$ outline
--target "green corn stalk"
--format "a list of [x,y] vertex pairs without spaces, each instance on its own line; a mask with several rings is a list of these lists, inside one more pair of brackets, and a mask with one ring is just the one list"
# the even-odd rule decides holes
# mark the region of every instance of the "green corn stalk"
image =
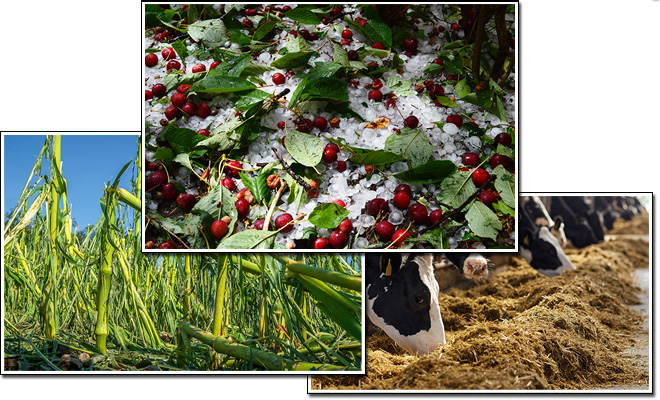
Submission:
[[53,137],[53,147],[51,157],[51,178],[49,211],[48,215],[49,219],[49,223],[50,245],[51,249],[50,256],[50,271],[46,285],[45,291],[46,295],[45,299],[46,303],[43,308],[44,316],[44,334],[47,339],[53,339],[57,332],[57,318],[56,313],[58,296],[54,292],[56,289],[58,266],[59,259],[57,245],[60,192],[59,184],[61,176],[60,172],[61,154],[61,136],[57,135]]
[[181,321],[179,327],[187,336],[196,338],[203,343],[213,348],[216,352],[221,353],[259,365],[270,371],[308,371],[312,370],[319,371],[346,371],[346,367],[328,364],[324,364],[296,361],[279,356],[276,354],[253,348],[243,345],[233,343],[224,338],[202,330],[186,322]]
[[105,195],[101,202],[105,220],[103,226],[102,236],[103,236],[102,242],[103,248],[100,263],[100,270],[98,283],[96,307],[97,311],[97,320],[95,332],[97,339],[97,349],[101,354],[106,354],[106,342],[108,334],[108,301],[113,270],[112,265],[113,256],[115,249],[113,243],[113,228],[115,217],[115,211],[117,207],[117,201],[115,192],[106,188]]
[[224,309],[227,280],[228,264],[228,258],[227,254],[221,254],[214,256],[217,262],[218,270],[214,315],[212,331],[214,335],[225,335]]

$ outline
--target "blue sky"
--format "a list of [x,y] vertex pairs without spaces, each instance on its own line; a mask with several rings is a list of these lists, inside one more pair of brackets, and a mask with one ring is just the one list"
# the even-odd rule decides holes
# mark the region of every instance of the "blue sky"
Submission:
[[[100,218],[102,214],[99,201],[103,194],[103,190],[107,182],[112,183],[125,164],[135,158],[137,150],[137,135],[63,135],[61,159],[63,163],[63,175],[68,185],[68,202],[72,209],[72,216],[79,227],[83,229],[89,224],[94,225]],[[3,162],[4,204],[3,216],[17,204],[22,190],[46,139],[46,135],[16,135],[4,134]],[[137,171],[132,164],[121,178],[119,187],[131,190],[131,180]],[[42,174],[50,175],[49,163],[42,163]]]

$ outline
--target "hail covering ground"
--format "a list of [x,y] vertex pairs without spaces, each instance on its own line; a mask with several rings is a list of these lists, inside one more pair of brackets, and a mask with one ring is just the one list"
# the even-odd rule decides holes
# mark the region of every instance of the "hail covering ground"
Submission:
[[[325,102],[310,102],[304,106],[303,115],[313,120],[316,115],[328,119],[340,117],[340,126],[323,133],[315,127],[311,133],[322,137],[343,138],[347,145],[367,149],[380,150],[384,148],[386,139],[405,124],[402,119],[413,113],[419,120],[419,126],[427,136],[433,148],[432,157],[437,160],[450,160],[458,166],[462,166],[461,157],[466,152],[479,152],[482,147],[481,139],[451,123],[446,123],[440,128],[435,122],[443,122],[449,114],[471,114],[471,119],[492,138],[507,130],[510,121],[505,121],[477,106],[457,99],[455,108],[436,107],[426,91],[422,94],[415,92],[414,83],[425,79],[424,68],[437,57],[438,44],[428,44],[428,40],[419,40],[418,51],[411,58],[401,53],[403,74],[399,75],[394,71],[386,73],[382,79],[384,86],[380,89],[384,96],[393,91],[398,96],[397,106],[387,109],[385,102],[368,101],[366,85],[371,85],[373,77],[360,76],[358,88],[348,85],[349,107],[369,122],[383,116],[391,120],[388,127],[381,129],[366,129],[368,123],[324,111]],[[340,199],[344,201],[354,228],[355,239],[352,243],[353,248],[366,248],[370,243],[361,234],[376,222],[375,218],[364,212],[367,203],[377,197],[392,201],[396,187],[403,182],[390,175],[407,170],[408,166],[404,160],[384,166],[381,170],[384,174],[375,173],[367,178],[364,165],[350,165],[344,172],[337,172],[335,163],[322,162],[315,167],[322,174],[318,197],[299,206],[294,202],[287,206],[287,197],[293,194],[286,190],[272,220],[284,212],[295,216],[300,212],[308,216],[317,205]],[[261,132],[240,162],[245,170],[259,169],[262,164],[277,161],[271,146],[283,155],[289,153],[280,141],[293,128],[292,115],[286,108],[278,107],[268,113],[262,121],[262,125],[272,128],[274,132]],[[195,131],[206,128],[211,131],[234,117],[236,112],[230,96],[219,95],[206,103],[219,112],[206,118],[195,117],[177,120],[177,126]],[[169,103],[152,104],[152,101],[145,101],[148,147],[157,147],[157,132]],[[290,90],[284,98],[289,100],[300,81],[296,76],[289,77],[283,85],[272,85],[272,75],[286,71],[274,68],[259,76],[268,84],[257,89],[276,95],[286,89]],[[250,62],[268,66],[281,56],[275,53],[286,45],[288,30],[275,32],[273,54],[263,51]],[[352,29],[344,20],[338,19],[329,25],[298,25],[298,29],[313,31],[327,31],[327,39],[340,41],[342,29]],[[186,187],[186,193],[198,196],[197,177],[182,165],[171,179]],[[161,83],[166,74],[166,64],[157,52],[160,63],[154,68],[145,68],[145,89],[149,89],[156,83]],[[303,234],[303,230],[314,226],[306,219],[294,225],[293,231],[277,234],[275,243],[282,246]],[[317,49],[320,40],[311,44],[319,55],[310,59],[308,65],[313,68],[317,62],[333,62],[333,48],[330,42]],[[198,59],[194,54],[198,46],[187,39],[185,43],[190,55],[183,61],[189,71],[194,64],[205,64],[207,72],[214,58]],[[426,193],[436,195],[441,189],[436,185],[413,184],[411,203]],[[347,52],[373,43],[353,28],[353,38],[350,45],[342,46]],[[508,90],[503,100],[508,118],[514,120],[516,99],[513,90]],[[406,214],[392,205],[388,220],[396,226],[404,222]],[[168,43],[155,41],[152,35],[145,35],[145,48],[162,49],[172,46]],[[460,240],[470,230],[466,225],[449,238],[449,248],[456,248]],[[390,87],[401,80],[411,80],[414,86],[401,90]],[[156,210],[159,202],[148,192],[146,198],[148,210]],[[363,63],[382,62],[382,59],[365,52]],[[427,37],[433,27],[420,20],[418,27]],[[223,48],[239,52],[240,45],[227,40]],[[446,96],[456,96],[454,87],[447,83],[444,87]],[[429,5],[434,14],[441,17],[443,5]],[[345,4],[341,10],[349,15],[359,9]],[[252,221],[255,212],[265,214],[265,209],[253,207],[248,218]],[[444,71],[434,79],[443,84],[449,72]],[[317,228],[319,237],[327,237],[332,230]],[[437,24],[448,29],[453,21],[438,20]],[[235,179],[237,191],[245,187],[241,179]],[[348,160],[350,155],[340,151],[338,160]],[[287,121],[287,129],[278,129],[277,124],[281,121]],[[154,151],[146,150],[147,160],[153,160]],[[486,163],[481,167],[491,172],[491,167]],[[486,147],[483,154],[488,155],[492,150]],[[196,168],[196,173],[201,175],[204,170]],[[509,76],[513,82],[515,70]],[[221,5],[217,4],[213,7],[219,10]],[[514,231],[509,240],[513,243]],[[244,227],[238,222],[239,231]],[[462,30],[457,36],[463,38]]]

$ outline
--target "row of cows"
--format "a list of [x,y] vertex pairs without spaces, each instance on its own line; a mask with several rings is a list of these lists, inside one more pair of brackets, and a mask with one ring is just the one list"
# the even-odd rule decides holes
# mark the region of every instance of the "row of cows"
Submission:
[[[484,255],[476,253],[454,253],[436,254],[368,253],[365,258],[367,285],[367,315],[371,322],[380,328],[403,348],[412,354],[422,355],[429,354],[446,341],[438,297],[441,289],[449,286],[444,275],[438,273],[438,268],[449,264],[465,279],[481,278],[488,274],[488,261]],[[570,242],[574,246],[580,248],[596,243],[604,238],[603,226],[610,230],[614,220],[618,218],[628,219],[644,210],[637,198],[600,196],[587,197],[569,196],[538,197],[534,196],[521,196],[521,204],[519,208],[520,254],[531,266],[544,275],[553,276],[575,268],[562,249]]]

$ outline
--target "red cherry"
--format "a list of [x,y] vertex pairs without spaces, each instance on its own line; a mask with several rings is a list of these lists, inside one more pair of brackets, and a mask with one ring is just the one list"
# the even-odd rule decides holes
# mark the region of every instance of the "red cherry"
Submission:
[[342,160],[338,160],[340,161],[337,161],[336,170],[339,172],[343,172],[346,170],[347,166],[346,167],[346,162]]
[[216,220],[212,223],[211,228],[211,232],[213,236],[216,240],[219,240],[225,236],[228,232],[228,226],[226,222],[221,220]]
[[283,121],[279,121],[277,127],[278,125],[278,129],[284,129],[285,127],[285,122]]
[[412,192],[411,187],[407,184],[401,184],[397,186],[395,190],[394,189],[395,194],[399,192],[403,191],[407,193],[409,197],[412,197]]
[[345,208],[346,206],[344,201],[340,199],[337,199],[331,202]]
[[337,230],[338,230],[347,234],[352,231],[353,227],[353,225],[350,219],[346,218],[338,225]]
[[176,248],[175,245],[172,241],[164,241],[166,242],[162,242],[158,247],[158,249],[174,249]]
[[380,49],[384,50],[384,45],[382,43],[378,42],[377,42],[372,45],[372,48],[376,49]]
[[181,110],[189,116],[193,116],[196,115],[197,111],[197,109],[194,103],[190,102],[186,102],[181,108]]
[[419,125],[419,121],[418,118],[412,115],[407,117],[404,120],[404,125],[409,128],[413,129],[417,127]]
[[313,126],[317,128],[322,131],[324,131],[327,127],[328,124],[326,118],[322,117],[323,116],[319,116],[315,118],[313,122]]
[[383,87],[383,81],[377,78],[373,80],[372,84],[372,88],[375,89],[379,89]]
[[420,203],[416,203],[411,205],[408,211],[409,216],[413,222],[418,224],[422,224],[426,222],[428,218],[428,213],[426,207]]
[[371,90],[368,94],[368,99],[371,100],[375,101],[377,102],[382,101],[382,93],[380,90],[376,89],[375,90]]
[[167,64],[166,69],[168,70],[166,71],[176,70],[180,70],[181,66],[181,64],[179,61],[175,60],[170,60]]
[[440,209],[436,209],[431,212],[429,216],[429,220],[431,224],[435,224],[437,222],[441,219],[443,215],[443,211]]
[[236,186],[234,182],[231,178],[223,178],[221,181],[222,186],[223,186],[227,189],[232,192],[236,189]]
[[158,64],[158,57],[157,55],[152,53],[153,54],[147,54],[145,57],[145,65],[148,67],[152,67]]
[[262,218],[255,221],[253,225],[254,229],[259,230],[263,230],[264,222],[265,224],[265,219]]
[[207,129],[201,129],[197,131],[197,134],[207,137],[210,135],[210,131]]
[[211,113],[210,105],[209,107],[208,104],[204,103],[200,103],[200,104],[197,108],[197,114],[200,118],[204,118],[208,117]]
[[349,50],[347,53],[349,61],[359,61],[359,53],[355,50]]
[[461,115],[453,114],[448,116],[447,115],[446,122],[448,123],[452,123],[458,127],[459,129],[463,124],[463,120]]
[[351,39],[353,35],[352,31],[348,29],[346,29],[342,31],[341,36],[344,39]]
[[249,213],[250,205],[248,201],[244,198],[239,198],[241,199],[236,200],[235,204],[238,214],[239,218],[245,218]]
[[171,120],[177,118],[180,114],[179,108],[175,107],[177,106],[170,105],[172,106],[167,107],[165,111],[165,115],[168,120]]
[[206,66],[203,64],[198,64],[192,67],[192,73],[197,73],[206,71]]
[[348,240],[348,235],[344,232],[338,230],[332,231],[329,236],[329,242],[332,247],[336,249],[342,248],[347,244]]
[[327,146],[324,147],[328,147],[331,148],[337,152],[341,151],[340,150],[339,146],[335,143],[331,142],[325,145]]
[[155,171],[149,176],[148,181],[148,186],[151,188],[155,188],[159,187],[165,183],[168,182],[168,178],[166,173],[161,171]]
[[404,46],[406,50],[413,51],[417,50],[418,46],[418,39],[415,37],[409,37],[404,40]]
[[280,73],[274,73],[272,77],[272,82],[276,85],[281,85],[285,83],[286,81],[286,79],[284,75]]
[[478,197],[481,202],[490,207],[493,203],[497,201],[497,197],[494,193],[489,190],[485,190],[480,193]]
[[174,49],[172,48],[166,48],[161,51],[161,54],[163,58],[163,59],[168,61],[173,59],[176,58],[177,55]]
[[474,184],[478,187],[479,187],[483,186],[488,179],[490,175],[486,170],[480,168],[476,168],[472,174],[472,179]]
[[364,27],[368,22],[368,20],[364,19],[362,19],[358,22],[360,26]]
[[341,13],[341,9],[338,7],[333,7],[330,11],[330,16],[334,17],[335,16],[339,15]]
[[145,89],[145,100],[151,100],[153,97],[153,92],[151,90]]
[[182,107],[185,103],[187,99],[185,95],[177,92],[176,92],[171,96],[170,100],[172,105],[176,107]]
[[411,234],[404,229],[400,229],[396,231],[395,231],[392,236],[392,242],[390,247],[400,247],[403,243],[410,235]]
[[396,193],[392,201],[395,206],[401,209],[405,209],[409,206],[410,202],[410,198],[409,194],[405,191],[398,191],[400,192]]
[[330,147],[326,146],[323,153],[323,160],[329,163],[331,163],[337,160],[337,152],[333,149]]
[[429,94],[432,98],[436,98],[439,96],[443,96],[445,92],[443,87],[439,84],[433,84],[428,87]]
[[438,58],[437,58],[433,60],[432,63],[440,65],[444,65],[444,61],[442,59]]
[[176,199],[178,195],[178,191],[175,186],[175,185],[169,182],[163,185],[162,191],[163,195],[166,199],[171,201]]
[[314,241],[313,245],[313,249],[323,249],[327,247],[329,243],[328,239],[322,238],[318,238]]
[[157,97],[162,97],[166,92],[167,91],[165,86],[163,84],[159,83],[155,84],[154,84],[152,88],[153,95]]
[[177,87],[177,92],[184,94],[186,94],[189,89],[190,89],[191,85],[187,84],[182,84]]
[[385,241],[389,241],[391,238],[394,232],[394,225],[393,225],[388,221],[382,221],[378,223],[377,223],[375,227],[376,234],[380,237],[381,240]]
[[389,206],[387,202],[383,199],[381,198],[375,198],[370,201],[367,205],[367,209],[369,214],[375,217],[376,216],[381,212],[385,212],[389,211]]
[[460,31],[461,29],[460,25],[458,23],[454,23],[451,25],[451,29],[455,31]]
[[479,157],[476,153],[470,152],[468,152],[463,155],[462,160],[463,164],[467,166],[470,166],[475,167],[479,165],[481,161]]
[[509,157],[499,154],[495,154],[490,158],[489,162],[491,167],[494,168],[498,166],[499,165],[503,165],[506,167],[509,162]]
[[231,161],[227,162],[226,166],[224,172],[225,170],[226,175],[230,177],[237,177],[239,173],[239,169],[243,168],[242,167],[242,164],[240,162],[231,160],[233,161]]
[[502,145],[507,147],[511,145],[512,143],[512,139],[511,135],[505,132],[501,132],[495,137],[494,141],[495,145],[502,144]]
[[190,212],[195,204],[195,199],[193,195],[186,193],[182,193],[177,196],[176,201],[178,206],[185,212]]
[[285,233],[290,232],[293,228],[293,224],[289,224],[293,221],[293,217],[290,213],[286,213],[279,215],[275,220],[275,225],[277,229],[283,228],[280,231]]
[[210,70],[214,69],[221,64],[219,61],[213,61],[210,66],[209,69]]

